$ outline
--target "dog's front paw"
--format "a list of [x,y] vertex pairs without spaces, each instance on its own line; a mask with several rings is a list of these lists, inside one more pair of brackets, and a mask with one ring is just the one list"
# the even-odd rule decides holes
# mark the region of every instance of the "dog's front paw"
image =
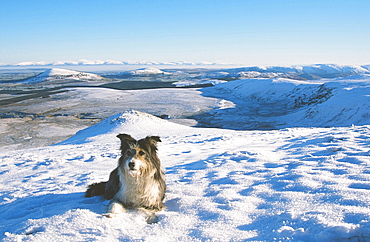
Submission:
[[103,216],[109,218],[113,218],[117,216],[119,214],[109,213],[105,213],[107,214],[102,214]]
[[149,224],[156,223],[160,220],[159,219],[157,215],[153,213],[154,214],[151,214],[147,216],[146,215],[146,219],[145,217],[147,223]]
[[123,205],[119,202],[115,201],[112,201],[109,206],[108,211],[107,209],[108,214],[120,214],[126,212],[126,210]]

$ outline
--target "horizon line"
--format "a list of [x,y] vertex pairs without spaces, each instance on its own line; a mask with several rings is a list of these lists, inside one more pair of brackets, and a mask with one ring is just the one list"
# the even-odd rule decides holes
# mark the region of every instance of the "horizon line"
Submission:
[[[125,66],[136,65],[161,66],[167,65],[170,66],[182,66],[180,65],[189,66],[248,66],[252,65],[222,62],[213,62],[201,61],[197,62],[183,61],[166,61],[162,62],[154,61],[130,61],[108,60],[93,60],[81,59],[76,61],[56,61],[52,62],[42,61],[27,61],[16,63],[0,63],[0,67],[23,67],[48,66],[101,66],[108,65],[117,66],[121,65]],[[346,64],[324,63],[314,63],[310,64],[303,64],[281,65],[253,65],[256,66],[295,66],[318,65],[326,65],[349,66],[356,66],[361,67],[370,65],[370,63],[361,65]]]

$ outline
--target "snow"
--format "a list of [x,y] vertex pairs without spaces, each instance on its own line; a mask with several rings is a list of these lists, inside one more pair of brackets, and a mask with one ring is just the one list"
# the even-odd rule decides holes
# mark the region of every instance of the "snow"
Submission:
[[153,67],[149,68],[144,68],[131,71],[129,73],[133,75],[151,75],[166,74],[170,74],[168,73],[167,73],[159,69],[155,68],[151,68]]
[[325,79],[313,81],[301,81],[281,78],[267,79],[243,79],[216,85],[213,87],[203,89],[203,95],[206,96],[220,98],[224,99],[235,104],[235,107],[230,109],[214,110],[207,114],[201,123],[210,123],[214,126],[235,129],[272,129],[290,127],[306,127],[349,126],[353,124],[360,125],[369,124],[370,112],[370,75],[359,75],[345,78]]
[[0,66],[12,67],[13,66],[17,67],[47,66],[63,66],[63,65],[67,66],[72,65],[76,66],[89,65],[173,65],[202,66],[223,65],[234,66],[233,64],[221,62],[189,62],[185,61],[163,62],[142,61],[112,60],[93,60],[79,59],[81,60],[69,61],[58,61],[52,62],[40,61],[36,61],[32,62],[32,61],[16,63],[11,64],[7,63],[0,63]]
[[[134,107],[140,107],[147,112],[154,109],[177,116],[188,111],[203,113],[196,121],[208,122],[209,126],[229,129],[189,127],[158,118],[147,113],[132,110],[114,115],[93,126],[79,131],[72,137],[55,145],[14,151],[2,151],[0,155],[0,239],[4,241],[251,241],[370,241],[370,76],[361,69],[344,66],[312,65],[308,72],[321,76],[334,74],[339,77],[314,80],[297,80],[281,78],[244,79],[219,83],[212,87],[197,89],[168,89],[123,91],[98,88],[72,88],[67,92],[55,94],[57,98],[86,110],[90,107],[81,105],[84,98],[93,105],[112,110],[109,100],[121,100]],[[165,168],[167,189],[165,204],[167,208],[159,213],[159,223],[148,225],[140,214],[134,211],[112,218],[103,217],[109,203],[100,197],[84,198],[84,192],[89,184],[107,180],[119,157],[119,140],[115,136],[120,133],[127,133],[138,139],[150,135],[159,135],[162,141],[159,145],[159,156]],[[303,71],[305,67],[275,67],[275,73]],[[43,74],[47,77],[69,75],[68,71],[55,69]],[[225,77],[226,73],[231,70],[215,71],[210,77]],[[355,76],[345,77],[337,71],[348,72],[357,71]],[[243,70],[263,73],[259,70]]]
[[[185,127],[135,110],[107,118],[101,123],[81,131],[64,142],[51,146],[1,154],[1,180],[0,233],[4,241],[115,241],[120,240],[169,241],[239,241],[243,240],[250,241],[368,241],[370,237],[369,209],[370,201],[370,125],[332,128],[293,128],[270,131],[242,131]],[[119,154],[119,141],[115,136],[119,133],[128,133],[139,139],[147,135],[160,135],[163,142],[159,144],[159,155],[165,167],[168,190],[166,197],[166,210],[159,213],[160,221],[156,224],[148,225],[140,215],[133,211],[114,218],[102,217],[108,204],[101,197],[85,198],[84,192],[88,184],[108,179],[109,173],[116,165]]]
[[36,76],[23,81],[23,83],[36,83],[48,81],[52,81],[71,80],[100,80],[104,78],[100,76],[95,74],[76,71],[58,68],[53,68],[48,70],[47,70],[40,74]]
[[304,80],[311,80],[325,78],[345,77],[349,76],[356,75],[370,74],[369,68],[366,66],[353,66],[347,65],[325,64],[315,64],[313,65],[307,65],[285,66],[259,66],[245,67],[229,69],[224,69],[221,71],[210,71],[204,74],[204,77],[217,78],[278,78],[276,77],[284,78]]
[[189,79],[191,80],[184,80],[178,81],[174,83],[173,84],[177,87],[186,87],[193,86],[210,85],[215,85],[221,83],[225,83],[226,81],[219,80],[217,79],[213,79],[197,80],[193,80]]
[[79,74],[79,72],[71,70],[55,68],[53,68],[51,69],[46,71],[39,75],[40,76],[46,77],[59,75],[63,76],[74,75]]

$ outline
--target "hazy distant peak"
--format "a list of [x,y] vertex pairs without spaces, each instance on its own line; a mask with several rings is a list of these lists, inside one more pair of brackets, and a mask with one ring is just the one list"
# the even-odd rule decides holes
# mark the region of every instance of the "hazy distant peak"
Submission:
[[148,75],[165,74],[170,74],[168,73],[167,73],[159,69],[151,67],[147,68],[144,68],[131,71],[130,70],[130,74],[135,75]]

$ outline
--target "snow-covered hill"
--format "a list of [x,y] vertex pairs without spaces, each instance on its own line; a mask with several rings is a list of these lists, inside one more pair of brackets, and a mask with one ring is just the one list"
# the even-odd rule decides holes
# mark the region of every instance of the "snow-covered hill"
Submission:
[[[196,241],[370,241],[370,236],[370,138],[370,126],[331,128],[295,128],[271,131],[239,131],[216,129],[204,129],[181,126],[140,112],[131,111],[106,119],[101,123],[79,132],[73,138],[53,146],[0,154],[0,237],[6,241]],[[165,167],[168,187],[166,202],[167,209],[159,214],[160,221],[156,224],[148,225],[141,216],[133,211],[114,218],[103,218],[107,203],[101,198],[84,198],[84,192],[88,184],[108,179],[109,173],[116,165],[119,154],[119,141],[115,136],[119,133],[128,133],[139,139],[147,135],[160,135],[163,142],[159,144],[159,155]]]
[[134,80],[139,81],[146,81],[148,82],[161,80],[164,81],[164,79],[168,81],[173,81],[171,78],[177,79],[176,72],[174,76],[172,76],[174,72],[169,72],[153,67],[144,67],[146,68],[142,68],[131,70],[121,70],[123,69],[118,70],[106,71],[101,72],[104,77],[116,79],[129,79],[130,81]]
[[208,113],[204,113],[196,117],[200,124],[209,126],[236,129],[273,129],[289,127],[316,127],[339,126],[362,125],[370,123],[370,75],[358,75],[351,77],[320,80],[307,82],[294,80],[277,78],[271,79],[245,79],[233,81],[217,85],[213,87],[202,89],[204,96],[220,98],[236,104],[230,108],[225,108],[221,110],[213,110]]
[[95,74],[89,73],[70,70],[57,68],[52,68],[36,76],[23,81],[23,83],[38,83],[47,81],[51,82],[60,81],[66,81],[64,80],[71,81],[89,81],[93,80],[94,81],[103,79],[104,78],[100,76]]

